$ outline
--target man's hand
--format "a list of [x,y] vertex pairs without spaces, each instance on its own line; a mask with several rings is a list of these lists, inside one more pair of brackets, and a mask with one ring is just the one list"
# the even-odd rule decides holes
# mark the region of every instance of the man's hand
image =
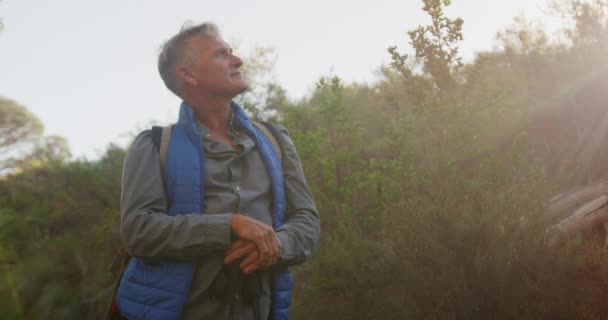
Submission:
[[[256,269],[273,265],[279,260],[281,251],[281,244],[272,227],[261,222],[243,215],[237,214],[233,214],[231,222],[231,229],[233,234],[240,240],[246,241],[235,241],[232,247],[227,254],[226,263],[230,263],[245,256],[245,260],[241,263],[241,268],[245,271],[246,266]],[[252,251],[250,244],[254,244],[257,250]]]
[[259,258],[259,254],[256,246],[252,243],[247,241],[241,240],[236,240],[232,245],[230,249],[226,252],[224,262],[225,264],[229,264],[239,259],[244,258],[240,265],[239,265],[245,274],[249,274],[261,268],[268,267],[277,263],[279,259],[278,257],[272,261],[267,265],[262,264]]
[[248,274],[258,269],[261,265],[259,258],[259,254],[256,245],[250,242],[243,240],[236,240],[232,245],[230,249],[226,252],[224,262],[226,264],[230,264],[240,259],[244,258],[239,266],[243,271],[243,273]]
[[255,252],[257,253],[257,248],[255,244],[251,242],[243,240],[237,240],[232,243],[231,247],[225,254],[224,263],[229,264],[235,261],[248,256]]

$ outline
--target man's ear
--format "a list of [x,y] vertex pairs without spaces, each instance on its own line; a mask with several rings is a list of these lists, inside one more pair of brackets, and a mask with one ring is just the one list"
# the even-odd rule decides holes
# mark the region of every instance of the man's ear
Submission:
[[180,80],[184,83],[189,86],[196,86],[198,83],[198,81],[193,73],[186,68],[182,66],[183,67],[178,67],[177,71],[177,75]]

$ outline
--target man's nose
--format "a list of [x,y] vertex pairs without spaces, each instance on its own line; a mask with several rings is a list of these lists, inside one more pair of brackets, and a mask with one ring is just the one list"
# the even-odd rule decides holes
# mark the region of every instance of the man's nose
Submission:
[[238,56],[232,55],[232,62],[231,64],[237,68],[241,67],[243,63],[241,59]]

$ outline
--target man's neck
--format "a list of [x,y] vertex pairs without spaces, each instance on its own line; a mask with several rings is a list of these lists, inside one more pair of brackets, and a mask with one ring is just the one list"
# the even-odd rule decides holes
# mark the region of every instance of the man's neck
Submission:
[[222,135],[228,131],[228,123],[231,112],[230,104],[230,100],[222,99],[205,99],[205,101],[186,101],[192,108],[196,119],[206,127],[211,132]]

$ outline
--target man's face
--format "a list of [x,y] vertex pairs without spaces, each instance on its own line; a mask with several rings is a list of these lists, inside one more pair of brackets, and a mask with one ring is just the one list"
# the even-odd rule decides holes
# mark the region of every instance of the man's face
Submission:
[[190,44],[192,52],[198,55],[194,57],[194,63],[188,68],[196,80],[195,86],[197,90],[201,90],[210,95],[224,96],[230,99],[243,92],[248,89],[248,85],[239,69],[242,65],[241,59],[233,54],[232,49],[220,36],[195,36],[190,40]]

